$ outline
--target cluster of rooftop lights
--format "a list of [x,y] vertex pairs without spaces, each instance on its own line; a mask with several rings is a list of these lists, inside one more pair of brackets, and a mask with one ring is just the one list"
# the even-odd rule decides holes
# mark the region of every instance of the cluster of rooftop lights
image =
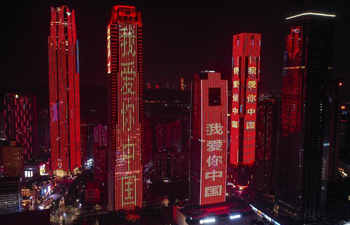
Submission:
[[[205,224],[214,223],[216,222],[215,218],[206,218],[199,221],[200,224]],[[229,218],[231,220],[237,219],[241,218],[241,215],[239,214],[233,214],[235,215],[230,215]]]

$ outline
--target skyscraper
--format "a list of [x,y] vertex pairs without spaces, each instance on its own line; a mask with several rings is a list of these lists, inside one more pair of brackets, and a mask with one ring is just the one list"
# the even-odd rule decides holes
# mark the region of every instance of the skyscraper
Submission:
[[227,116],[228,108],[228,84],[227,80],[222,80],[220,73],[213,71],[204,71],[194,75],[192,90],[192,132],[191,136],[190,187],[190,196],[191,200],[201,205],[225,202],[226,196],[227,153],[227,132],[228,120]]
[[75,12],[70,10],[65,6],[55,8],[51,7],[50,35],[48,38],[49,74],[50,110],[51,155],[51,163],[54,173],[63,175],[68,173],[81,166],[80,139],[80,99],[79,76],[79,50],[78,41],[76,35]]
[[110,21],[107,28],[107,68],[109,84],[108,91],[109,108],[108,141],[108,182],[109,206],[111,210],[115,210],[124,209],[128,210],[142,206],[142,177],[141,154],[142,117],[143,112],[142,105],[142,74],[143,70],[142,66],[143,62],[142,49],[142,27],[141,14],[132,6],[114,6],[111,11]]
[[256,114],[257,102],[258,82],[260,78],[260,59],[261,35],[252,33],[242,33],[234,36],[233,37],[232,82],[233,82],[232,91],[231,133],[230,156],[230,162],[234,167],[236,171],[236,175],[235,184],[239,186],[245,186],[250,183],[252,174],[252,168],[255,157],[256,131]]
[[284,58],[281,117],[281,131],[279,148],[277,160],[276,195],[275,209],[279,214],[290,217],[304,224],[322,220],[322,201],[321,196],[322,180],[322,166],[324,135],[324,128],[327,84],[328,78],[332,76],[332,68],[333,24],[335,15],[329,14],[332,7],[331,1],[325,0],[305,0],[300,1],[295,15],[286,18],[287,26],[285,39],[286,47]]
[[275,174],[275,161],[277,146],[278,118],[277,103],[275,98],[268,97],[264,97],[259,99],[258,103],[257,114],[257,132],[256,147],[257,145],[255,160],[254,186],[255,192],[255,197],[258,198],[259,197],[266,200],[265,196],[273,192],[274,192]]
[[4,100],[5,108],[4,112],[5,118],[5,127],[6,137],[7,141],[15,141],[21,144],[24,150],[24,160],[30,160],[34,156],[38,155],[38,140],[37,117],[37,113],[36,96],[31,93],[24,94],[6,93]]

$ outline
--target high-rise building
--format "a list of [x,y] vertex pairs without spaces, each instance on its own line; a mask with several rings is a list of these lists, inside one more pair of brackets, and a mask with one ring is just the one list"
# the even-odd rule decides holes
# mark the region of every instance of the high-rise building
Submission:
[[24,177],[24,150],[22,146],[15,141],[10,141],[8,145],[2,146],[2,156],[3,170],[3,174],[5,178],[16,177]]
[[297,7],[297,14],[286,18],[287,26],[285,39],[286,47],[284,57],[283,80],[281,111],[281,130],[277,160],[276,192],[275,211],[282,215],[290,217],[304,224],[322,220],[322,174],[325,115],[327,84],[328,78],[332,76],[333,31],[334,15],[329,11],[333,8],[331,0],[302,0]]
[[63,175],[68,173],[81,166],[80,139],[80,99],[79,76],[79,46],[76,34],[75,14],[74,10],[71,11],[65,6],[55,8],[51,7],[50,35],[48,38],[49,74],[50,110],[51,165],[54,173]]
[[225,202],[226,198],[227,152],[228,102],[228,84],[227,80],[223,80],[220,73],[213,71],[204,71],[194,75],[192,87],[192,113],[191,117],[192,123],[191,145],[190,178],[190,197],[192,201],[201,205]]
[[235,178],[234,183],[238,186],[245,186],[250,184],[253,176],[253,169],[252,169],[255,158],[256,138],[256,117],[258,84],[260,77],[260,59],[261,35],[253,33],[242,33],[233,36],[233,44],[232,87],[232,101],[231,124],[230,164],[235,168]]
[[336,78],[331,83],[331,94],[330,112],[329,124],[325,125],[329,127],[329,132],[327,132],[329,136],[329,142],[324,141],[324,147],[329,147],[328,157],[327,180],[329,182],[337,182],[338,166],[339,157],[340,135],[341,118],[342,108],[341,110],[342,104],[342,94],[343,86],[344,82],[342,78]]
[[21,193],[21,184],[20,177],[14,177],[12,178],[0,178],[0,215],[4,214],[17,213],[21,211],[21,202],[22,198]]
[[102,124],[98,123],[99,124],[95,125],[93,133],[94,143],[94,144],[98,144],[100,146],[107,146],[107,126],[103,126]]
[[275,161],[277,146],[278,118],[277,103],[275,98],[268,97],[264,97],[259,99],[258,103],[257,114],[257,131],[255,163],[255,173],[254,180],[255,198],[260,197],[260,199],[268,200],[271,195],[270,194],[274,193],[275,171]]
[[142,28],[141,13],[136,11],[136,8],[132,6],[114,6],[111,11],[110,21],[107,28],[107,68],[109,84],[108,91],[109,108],[108,125],[108,144],[109,148],[108,153],[109,165],[108,178],[109,206],[111,210],[117,210],[124,209],[128,210],[142,206],[142,198],[143,194],[142,181],[141,150],[142,120],[143,111],[142,104],[142,75],[143,71],[142,40]]
[[174,122],[163,124],[165,123],[159,123],[156,128],[156,136],[157,150],[158,152],[162,152],[168,149],[175,147],[177,151],[180,151],[182,146],[182,136],[181,127],[181,123],[179,120]]
[[100,146],[96,144],[94,146],[94,178],[102,182],[106,182],[107,180],[107,147],[105,146]]
[[37,113],[36,96],[31,93],[23,94],[9,93],[5,94],[4,102],[5,108],[4,112],[5,120],[5,125],[6,137],[7,141],[15,141],[21,144],[24,150],[24,160],[30,160],[34,156],[38,155],[38,141],[37,118]]

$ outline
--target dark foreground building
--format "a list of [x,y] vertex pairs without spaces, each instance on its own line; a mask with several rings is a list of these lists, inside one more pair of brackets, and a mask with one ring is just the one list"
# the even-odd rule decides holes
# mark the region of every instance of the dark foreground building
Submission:
[[277,174],[275,211],[282,215],[289,217],[304,224],[321,221],[323,217],[321,196],[322,176],[322,165],[326,94],[327,80],[332,74],[332,68],[333,24],[335,15],[331,14],[332,6],[331,1],[323,0],[306,0],[298,2],[295,15],[286,18],[287,26],[285,39],[286,47],[284,58],[283,81],[281,115],[281,135],[277,163]]

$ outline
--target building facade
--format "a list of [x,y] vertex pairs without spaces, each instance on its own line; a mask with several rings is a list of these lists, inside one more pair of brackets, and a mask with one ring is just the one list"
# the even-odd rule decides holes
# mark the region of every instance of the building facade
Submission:
[[235,168],[235,177],[234,182],[236,186],[246,186],[250,184],[252,179],[252,168],[255,158],[256,132],[256,113],[257,107],[258,85],[260,77],[260,59],[261,35],[252,33],[242,33],[233,36],[233,59],[232,72],[232,101],[231,124],[230,164]]
[[275,161],[277,146],[278,119],[277,102],[275,98],[267,97],[259,99],[258,103],[257,112],[257,131],[255,163],[254,185],[255,193],[255,197],[262,198],[260,199],[268,200],[266,197],[272,196],[274,192],[275,174]]
[[285,39],[286,47],[284,57],[283,80],[281,111],[281,131],[279,149],[277,157],[276,198],[275,211],[284,216],[290,217],[302,223],[310,223],[322,220],[323,216],[322,207],[322,196],[321,192],[322,186],[323,150],[325,126],[325,113],[327,86],[327,81],[332,75],[332,68],[333,24],[335,15],[327,13],[332,7],[331,1],[320,0],[306,1],[299,1],[297,14],[286,18],[287,26]]
[[4,100],[5,109],[4,111],[5,123],[6,141],[15,141],[21,144],[24,150],[24,160],[30,160],[34,156],[38,155],[38,140],[37,117],[37,111],[36,96],[31,93],[24,94],[6,93]]
[[228,81],[221,79],[221,74],[214,71],[204,71],[194,75],[192,90],[192,113],[191,117],[192,123],[191,148],[190,175],[190,197],[192,201],[201,205],[225,202],[226,196],[227,153],[227,134],[228,118],[227,114],[228,106]]
[[24,150],[22,146],[15,141],[10,141],[9,144],[2,147],[2,156],[3,170],[3,174],[5,178],[16,177],[24,177]]
[[65,6],[55,8],[51,7],[50,37],[48,37],[49,79],[50,109],[50,128],[51,150],[51,161],[52,171],[57,174],[64,175],[81,166],[80,139],[80,99],[79,76],[79,47],[76,33],[75,14],[74,10],[71,11]]
[[142,181],[141,150],[142,122],[142,116],[143,112],[142,103],[142,75],[143,71],[142,40],[142,27],[141,14],[132,6],[114,6],[111,11],[110,21],[107,28],[107,69],[109,86],[108,89],[108,117],[109,121],[108,126],[108,145],[109,173],[108,171],[109,207],[112,210],[118,210],[122,209],[131,210],[137,206],[142,207]]
[[20,178],[18,177],[15,177],[11,178],[0,178],[0,215],[4,214],[17,213],[21,211],[21,202],[22,198],[21,191],[21,187]]
[[98,123],[94,128],[94,144],[98,144],[100,146],[107,146],[107,126],[103,126],[102,124]]

